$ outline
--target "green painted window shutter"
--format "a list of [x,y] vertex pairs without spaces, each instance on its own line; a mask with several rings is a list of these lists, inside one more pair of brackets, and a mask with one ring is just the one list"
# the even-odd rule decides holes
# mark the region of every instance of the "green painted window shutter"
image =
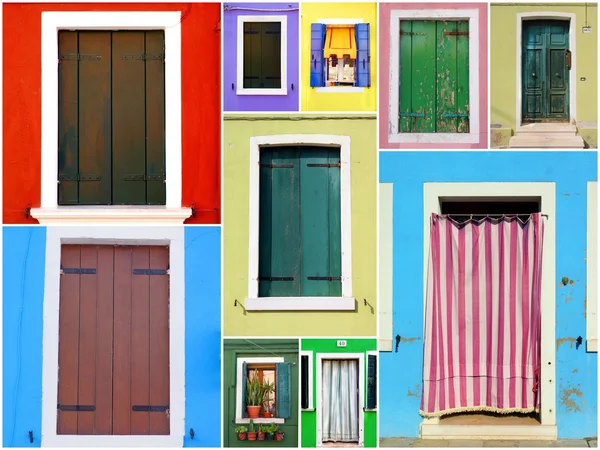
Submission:
[[292,390],[291,373],[291,363],[276,363],[276,417],[287,419],[291,418],[292,402],[292,398],[291,394]]
[[367,376],[367,409],[375,409],[377,406],[377,355],[368,355]]
[[281,88],[281,47],[282,43],[281,26],[281,22],[245,22],[244,27],[243,88]]
[[286,296],[341,296],[341,215],[340,192],[340,158],[339,149],[304,147],[279,147],[261,150],[260,167],[259,272],[259,297]]
[[58,123],[59,142],[58,205],[164,205],[166,201],[165,164],[164,57],[164,31],[58,31],[59,57],[59,76]]
[[241,398],[242,408],[242,418],[246,418],[247,416],[246,399],[247,384],[246,386],[247,380],[247,364],[244,362],[242,365],[242,381],[241,392],[242,400]]
[[399,131],[405,133],[469,133],[469,32],[468,21],[409,21],[401,20],[400,25],[400,78]]
[[301,355],[301,408],[305,409],[309,408],[309,355]]

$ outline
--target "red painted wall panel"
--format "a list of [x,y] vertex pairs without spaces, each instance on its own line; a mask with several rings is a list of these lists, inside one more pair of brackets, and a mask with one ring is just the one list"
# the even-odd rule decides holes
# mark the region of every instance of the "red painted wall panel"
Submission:
[[146,3],[47,4],[3,4],[3,222],[12,224],[37,223],[35,219],[24,219],[27,206],[39,207],[41,199],[41,16],[42,11],[182,11],[182,206],[195,206],[197,218],[189,218],[185,223],[220,224],[220,129],[221,125],[220,52],[220,4]]

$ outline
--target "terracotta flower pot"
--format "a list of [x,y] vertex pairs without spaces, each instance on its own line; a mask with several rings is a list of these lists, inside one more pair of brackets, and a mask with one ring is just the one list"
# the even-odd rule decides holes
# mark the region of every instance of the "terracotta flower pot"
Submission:
[[282,432],[276,432],[274,436],[275,440],[278,441],[282,441],[284,437],[284,433]]
[[260,412],[261,406],[247,406],[247,412],[248,418],[258,418]]
[[270,418],[272,417],[271,412],[267,411],[264,411],[263,415],[265,419],[266,418]]
[[257,437],[258,435],[258,440],[260,441],[264,441],[265,439],[265,433],[263,432],[258,432]]
[[246,440],[247,438],[247,433],[245,432],[241,432],[237,434],[238,438],[238,440]]
[[248,432],[247,435],[248,440],[251,441],[255,441],[257,437],[257,432]]

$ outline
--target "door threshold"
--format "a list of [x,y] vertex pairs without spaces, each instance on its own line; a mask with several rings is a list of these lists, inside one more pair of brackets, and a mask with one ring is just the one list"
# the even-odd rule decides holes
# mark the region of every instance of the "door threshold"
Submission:
[[356,448],[360,447],[358,443],[359,442],[323,442],[320,447],[339,448]]
[[541,133],[546,132],[559,133],[563,132],[568,133],[576,133],[577,127],[568,122],[546,122],[542,123],[541,122],[537,123],[524,123],[516,128],[516,133],[525,133],[529,132],[534,133]]
[[422,439],[467,439],[490,440],[507,440],[511,439],[520,440],[557,440],[557,425],[450,425],[428,424],[421,423],[420,428],[420,434]]

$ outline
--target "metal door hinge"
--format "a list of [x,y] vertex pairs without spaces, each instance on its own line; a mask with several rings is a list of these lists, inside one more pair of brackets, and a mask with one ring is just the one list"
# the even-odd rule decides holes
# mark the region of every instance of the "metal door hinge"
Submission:
[[162,175],[156,175],[136,174],[126,174],[123,178],[124,181],[158,181],[163,180],[166,178]]
[[168,265],[166,269],[133,269],[133,275],[166,275],[170,274],[169,266]]
[[307,163],[306,166],[309,167],[341,167],[341,162],[336,162],[338,163]]
[[94,268],[65,268],[61,265],[60,269],[60,273],[61,275],[66,274],[96,274],[98,269]]
[[169,405],[133,405],[131,409],[136,412],[167,412],[169,409]]
[[468,31],[460,32],[457,31],[457,32],[444,31],[443,34],[449,36],[469,36],[469,32]]
[[414,36],[412,35],[422,36],[426,36],[427,34],[428,33],[416,32],[408,32],[400,31],[400,35],[407,35]]
[[72,411],[81,412],[85,411],[89,412],[97,410],[96,409],[95,405],[65,405],[57,404],[57,409],[63,411]]
[[258,277],[258,280],[261,281],[293,281],[294,279],[294,277]]
[[274,164],[262,163],[261,162],[260,167],[277,168],[294,168],[294,165],[292,164]]
[[58,60],[59,64],[61,60],[99,60],[101,59],[101,55],[93,54],[84,54],[75,53],[71,54],[67,54],[59,55],[59,62]]
[[322,281],[336,281],[341,280],[341,277],[339,276],[333,276],[335,277],[329,276],[307,276],[308,281],[309,280]]
[[126,54],[122,56],[123,61],[124,60],[162,60],[164,63],[164,53],[137,53],[135,54]]
[[97,181],[101,180],[102,176],[97,174],[96,174],[80,173],[82,174],[68,175],[59,174],[59,177],[58,182],[65,181]]

